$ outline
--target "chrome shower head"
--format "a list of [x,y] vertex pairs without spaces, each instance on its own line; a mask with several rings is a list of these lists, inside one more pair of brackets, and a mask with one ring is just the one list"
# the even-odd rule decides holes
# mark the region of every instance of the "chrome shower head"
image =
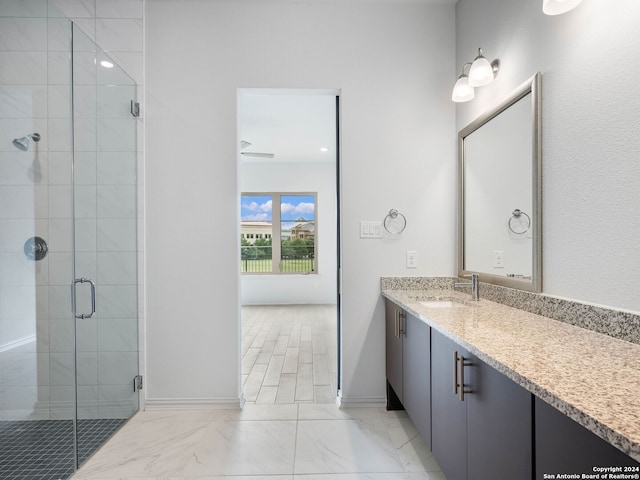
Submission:
[[29,141],[30,139],[36,142],[40,141],[41,137],[39,133],[34,133],[26,136],[14,139],[12,143],[14,146],[22,151],[27,151],[29,147]]

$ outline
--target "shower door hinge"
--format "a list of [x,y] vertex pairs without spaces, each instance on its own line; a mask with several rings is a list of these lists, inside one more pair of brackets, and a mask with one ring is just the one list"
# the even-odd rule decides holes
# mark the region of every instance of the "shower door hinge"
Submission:
[[143,389],[143,379],[142,375],[136,375],[133,380],[133,391],[136,392]]
[[137,117],[141,116],[140,115],[140,103],[135,101],[136,100],[131,100],[131,112],[132,116]]

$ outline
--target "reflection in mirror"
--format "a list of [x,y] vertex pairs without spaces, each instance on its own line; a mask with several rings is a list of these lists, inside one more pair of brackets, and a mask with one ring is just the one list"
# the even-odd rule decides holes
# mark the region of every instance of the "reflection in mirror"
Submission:
[[540,165],[540,74],[538,73],[519,88],[508,98],[495,108],[485,113],[459,132],[459,236],[458,247],[459,275],[478,272],[482,281],[532,291],[541,291],[541,280]]

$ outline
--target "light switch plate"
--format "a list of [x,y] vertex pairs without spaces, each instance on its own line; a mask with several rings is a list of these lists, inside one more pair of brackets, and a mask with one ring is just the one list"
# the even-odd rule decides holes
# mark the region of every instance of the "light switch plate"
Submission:
[[373,239],[377,239],[382,238],[382,221],[360,221],[360,238]]

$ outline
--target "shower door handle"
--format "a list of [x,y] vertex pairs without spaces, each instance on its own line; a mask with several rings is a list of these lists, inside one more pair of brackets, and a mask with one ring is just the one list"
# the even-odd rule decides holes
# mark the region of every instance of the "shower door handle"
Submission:
[[[85,319],[93,317],[96,312],[96,297],[95,290],[96,292],[95,284],[92,280],[82,277],[82,278],[74,280],[73,292],[73,309],[75,318],[81,319]],[[91,312],[87,314],[84,313],[78,314],[76,308],[76,287],[78,283],[90,283],[91,299]]]

